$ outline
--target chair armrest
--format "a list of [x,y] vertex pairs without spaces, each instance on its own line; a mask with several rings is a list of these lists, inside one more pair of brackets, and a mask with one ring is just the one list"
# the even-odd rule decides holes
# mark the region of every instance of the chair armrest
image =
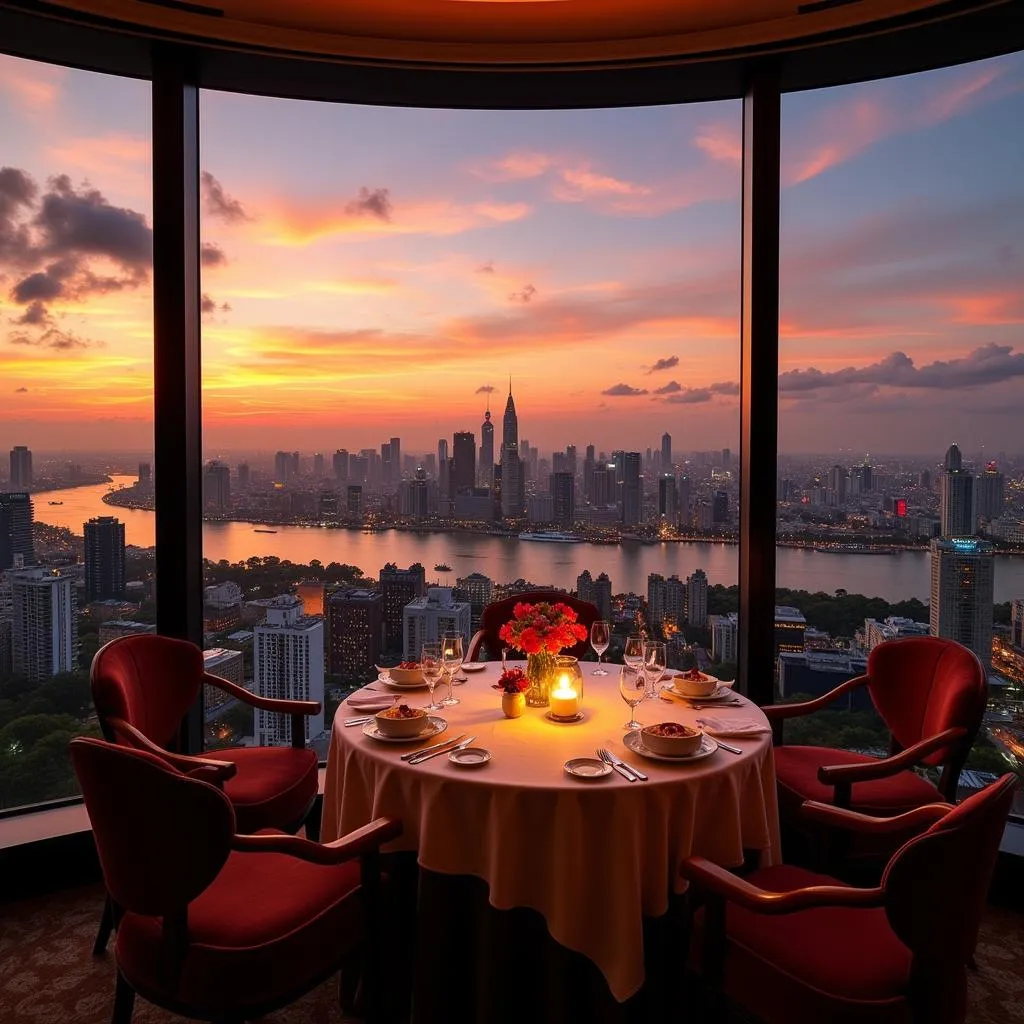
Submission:
[[966,735],[966,730],[961,727],[954,727],[921,741],[890,757],[864,763],[818,767],[818,780],[827,785],[842,785],[888,777],[912,766],[933,752],[951,744]]
[[168,751],[154,743],[139,730],[122,719],[113,718],[108,721],[109,726],[124,739],[127,745],[144,750],[162,759],[184,774],[218,785],[236,775],[237,767],[233,762],[180,754]]
[[484,630],[478,630],[472,637],[465,657],[465,661],[470,662],[475,662],[484,638]]
[[232,849],[242,852],[280,853],[296,857],[311,863],[326,865],[338,864],[379,851],[380,846],[400,836],[403,829],[401,821],[385,817],[380,817],[366,825],[330,843],[324,844],[316,843],[301,837],[283,834],[235,835],[232,842]]
[[914,829],[922,829],[929,826],[946,815],[954,806],[950,804],[938,803],[922,805],[899,815],[888,817],[876,817],[816,801],[804,801],[799,812],[801,819],[813,823],[869,835],[882,835]]
[[291,715],[310,716],[318,714],[321,709],[320,703],[315,701],[269,698],[257,695],[224,678],[205,672],[202,679],[204,684],[213,686],[254,707],[265,711]]
[[864,675],[846,681],[830,691],[809,701],[794,703],[762,706],[761,710],[765,713],[770,722],[776,722],[795,717],[806,715],[825,707],[849,691],[867,684],[870,676]]
[[681,874],[707,891],[752,911],[767,914],[784,914],[816,907],[874,907],[883,905],[884,891],[880,888],[861,889],[838,884],[833,886],[812,886],[781,893],[760,889],[722,867],[702,857],[690,857],[681,864]]

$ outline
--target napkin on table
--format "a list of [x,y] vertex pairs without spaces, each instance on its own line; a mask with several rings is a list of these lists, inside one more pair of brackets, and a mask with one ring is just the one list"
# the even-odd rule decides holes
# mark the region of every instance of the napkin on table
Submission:
[[696,720],[709,735],[725,737],[734,737],[754,735],[769,732],[770,728],[762,722],[752,718],[729,718],[701,717]]
[[373,711],[384,710],[394,705],[394,698],[387,694],[362,693],[364,694],[355,694],[346,699],[346,703],[352,707],[365,711]]

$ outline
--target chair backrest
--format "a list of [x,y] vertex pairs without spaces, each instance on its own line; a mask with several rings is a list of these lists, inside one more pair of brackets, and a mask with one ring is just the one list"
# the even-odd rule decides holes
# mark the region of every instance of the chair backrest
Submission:
[[893,855],[881,879],[886,895],[886,912],[894,932],[915,955],[925,961],[962,964],[973,954],[987,893],[1016,784],[1016,776],[1009,774],[963,801],[922,834],[908,841]]
[[202,682],[204,667],[202,652],[193,643],[156,635],[142,635],[115,639],[99,649],[93,659],[91,670],[91,687],[95,708],[108,739],[114,739],[105,725],[112,718],[120,718],[132,725],[161,747],[172,749],[182,720],[197,698]]
[[910,637],[885,642],[872,649],[868,663],[869,689],[872,700],[900,749],[952,727],[964,727],[968,733],[954,750],[941,750],[925,759],[925,763],[936,765],[948,761],[958,753],[965,753],[973,743],[982,719],[987,701],[987,677],[981,662],[973,652],[955,641],[936,637]]
[[[479,629],[483,635],[482,642],[492,660],[498,658],[504,645],[498,635],[500,628],[513,618],[513,610],[518,603],[564,603],[576,612],[579,623],[585,627],[589,635],[592,623],[600,619],[600,613],[596,605],[559,591],[539,590],[517,594],[503,600],[491,603],[484,608],[481,614]],[[589,641],[582,641],[562,652],[582,659],[587,652]]]
[[235,816],[229,800],[217,787],[185,776],[163,760],[145,751],[82,736],[70,742],[70,753],[89,816],[108,892],[120,908],[141,914],[166,917],[179,913],[216,878],[228,857],[235,828]]

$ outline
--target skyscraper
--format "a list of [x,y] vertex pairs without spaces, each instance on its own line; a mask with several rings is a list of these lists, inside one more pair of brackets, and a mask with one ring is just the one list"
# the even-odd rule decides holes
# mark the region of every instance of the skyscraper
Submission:
[[494,429],[489,408],[489,395],[483,424],[481,428],[481,435],[480,456],[478,470],[478,485],[492,490],[494,481]]
[[383,640],[383,625],[382,596],[380,591],[351,588],[335,592],[327,602],[328,670],[332,675],[339,675],[349,679],[364,679],[372,675],[380,658]]
[[391,483],[397,483],[402,477],[402,464],[401,439],[397,437],[391,437],[389,444],[391,463]]
[[469,601],[454,601],[452,588],[432,587],[422,596],[407,604],[403,610],[403,657],[409,660],[419,660],[424,643],[438,642],[446,633],[453,632],[463,636],[464,647],[468,645],[471,632],[471,609]]
[[147,462],[140,462],[138,468],[138,484],[143,485],[150,484],[152,481],[151,464]]
[[236,466],[236,473],[238,489],[243,492],[248,491],[250,484],[250,465],[246,462],[242,462]]
[[[449,486],[450,470],[448,456],[448,441],[443,438],[438,440],[437,452],[439,495],[442,500],[450,497],[450,490]],[[449,510],[442,504],[442,514]]]
[[230,510],[231,506],[230,471],[229,466],[213,459],[205,468],[203,482],[204,505],[207,511],[221,512]]
[[553,522],[568,529],[575,523],[575,477],[570,471],[551,473],[549,487],[553,502]]
[[347,450],[338,448],[332,457],[332,466],[335,479],[338,483],[345,483],[348,481],[349,469],[349,454]]
[[977,507],[978,515],[983,519],[990,521],[999,517],[1003,513],[1005,504],[1005,476],[999,471],[996,461],[990,461],[983,472],[977,479]]
[[705,627],[707,620],[708,581],[704,571],[698,568],[687,578],[687,621],[689,625],[700,628]]
[[476,474],[476,447],[474,434],[467,431],[454,433],[453,440],[452,459],[449,473],[450,477],[450,492],[453,497],[461,491],[470,490],[475,486]]
[[33,683],[61,673],[74,671],[76,667],[77,629],[72,577],[52,575],[42,568],[33,568],[9,573],[12,597],[12,667],[15,674],[24,676]]
[[313,470],[315,478],[322,479],[324,475],[324,466],[325,462],[323,453],[316,452],[313,457],[314,463],[314,468]]
[[667,432],[663,434],[661,442],[661,469],[662,473],[670,473],[672,470],[672,439],[670,434]]
[[585,501],[592,502],[592,476],[596,463],[594,445],[587,445],[583,467],[583,473],[582,488]]
[[976,534],[976,521],[974,499],[974,480],[970,473],[963,469],[961,451],[955,443],[948,448],[945,458],[944,469],[940,477],[940,529],[942,538],[971,537]]
[[525,505],[525,476],[519,450],[518,420],[511,389],[511,381],[503,422],[503,434],[501,451],[502,489],[501,501],[503,518],[517,518],[522,515]]
[[593,602],[597,607],[601,618],[607,621],[612,622],[612,607],[611,603],[612,591],[612,585],[609,576],[603,572],[593,581]]
[[648,605],[646,618],[649,625],[654,626],[661,626],[665,618],[666,581],[664,576],[659,573],[650,573],[648,577],[648,592],[647,597]]
[[425,592],[425,567],[417,562],[406,569],[400,569],[393,563],[388,563],[380,570],[380,588],[382,595],[382,611],[384,624],[386,649],[396,651],[401,649],[403,637],[403,609],[412,601],[423,596]]
[[939,538],[931,541],[931,577],[929,621],[931,635],[953,639],[974,651],[985,666],[990,666],[993,629],[994,553],[990,543],[966,537]]
[[[305,718],[305,742],[323,732],[324,672],[324,636],[322,619],[304,616],[302,599],[292,595],[284,595],[274,599],[268,608],[265,622],[255,627],[253,657],[256,694],[261,697],[318,701],[322,707],[319,714]],[[291,745],[291,716],[257,709],[255,713],[255,742],[256,746],[277,745]]]
[[577,597],[582,601],[594,602],[594,593],[593,589],[594,583],[593,578],[589,570],[585,570],[577,577],[576,586]]
[[467,595],[471,610],[471,625],[473,629],[477,628],[482,611],[492,601],[494,585],[493,581],[485,575],[480,573],[472,573],[465,577],[457,579],[457,588]]
[[731,518],[728,491],[718,490],[713,493],[712,500],[712,522],[714,526],[730,524]]
[[274,480],[278,483],[287,483],[292,477],[292,469],[293,463],[291,453],[283,451],[278,451],[275,453],[274,474]]
[[613,505],[615,500],[615,467],[611,465],[599,465],[595,465],[591,473],[591,482],[590,501],[593,506],[604,506]]
[[659,480],[659,515],[666,519],[671,525],[676,525],[678,518],[678,498],[675,474],[669,473],[661,476]]
[[15,565],[18,555],[23,566],[33,565],[35,561],[33,537],[33,506],[29,494],[24,492],[0,492],[0,570],[8,569]]
[[1011,643],[1019,649],[1024,649],[1024,599],[1019,598],[1012,601],[1011,608]]
[[25,446],[14,446],[10,453],[10,487],[12,491],[30,490],[32,484],[33,473],[32,466],[32,452]]
[[623,452],[621,469],[622,477],[622,521],[624,526],[638,525],[642,520],[643,502],[643,497],[641,485],[641,456],[639,452]]
[[120,598],[124,595],[125,581],[125,526],[116,517],[104,516],[91,519],[83,525],[84,535],[86,599],[92,601]]
[[687,582],[680,579],[678,575],[674,574],[665,580],[664,615],[664,620],[669,621],[680,628],[686,620],[687,596]]

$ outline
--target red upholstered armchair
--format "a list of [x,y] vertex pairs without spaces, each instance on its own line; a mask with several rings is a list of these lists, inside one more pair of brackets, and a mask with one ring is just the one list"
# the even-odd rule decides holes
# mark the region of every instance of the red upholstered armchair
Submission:
[[[484,650],[490,660],[498,660],[502,649],[505,645],[498,636],[500,628],[513,617],[513,609],[517,603],[560,602],[573,609],[577,614],[579,623],[585,627],[589,634],[592,624],[600,619],[600,612],[593,603],[581,600],[563,592],[547,590],[525,592],[487,605],[482,612],[479,628],[472,638],[465,658],[467,662],[485,661]],[[564,653],[583,659],[588,649],[588,641],[582,641]]]
[[[987,678],[982,664],[970,650],[951,640],[929,637],[885,641],[870,652],[867,674],[847,681],[823,696],[807,702],[762,708],[781,736],[781,722],[823,708],[854,688],[865,687],[891,734],[891,756],[882,759],[826,747],[777,745],[774,752],[781,816],[792,823],[797,821],[800,805],[807,800],[820,801],[878,816],[892,816],[930,802],[955,799],[959,775],[978,731],[987,701]],[[938,787],[910,770],[915,765],[941,766],[942,772]]]
[[1015,776],[1008,775],[958,805],[927,805],[893,818],[872,818],[824,804],[807,803],[804,813],[822,824],[869,836],[930,827],[904,844],[889,861],[878,887],[854,889],[831,877],[786,865],[763,868],[741,878],[700,857],[684,862],[682,872],[708,900],[695,919],[692,963],[701,966],[715,1010],[720,1010],[722,994],[767,1024],[959,1024],[966,1019],[966,967],[976,944],[980,920],[1014,788]]
[[[304,716],[318,713],[318,702],[271,699],[257,696],[229,681],[206,673],[201,650],[189,642],[153,635],[118,638],[99,649],[91,666],[91,686],[94,703],[105,739],[152,752],[187,773],[201,767],[204,778],[221,786],[234,808],[237,832],[252,833],[268,827],[294,833],[306,822],[318,790],[318,758],[314,751],[305,749]],[[172,753],[183,717],[195,702],[204,683],[215,686],[255,708],[291,716],[292,747],[237,747],[218,750],[215,757],[193,757]],[[96,940],[95,953],[106,948],[112,924],[109,904]],[[137,809],[128,807],[131,816]]]
[[92,827],[107,888],[120,917],[115,947],[117,968],[113,1023],[129,1024],[136,994],[170,1011],[190,1017],[241,1024],[287,1005],[348,963],[362,960],[369,1012],[378,1008],[380,973],[377,955],[381,921],[377,900],[380,882],[379,847],[401,834],[401,823],[384,817],[326,846],[284,834],[236,835],[235,811],[224,791],[204,780],[204,766],[185,773],[152,753],[90,738],[73,739],[70,751]]

